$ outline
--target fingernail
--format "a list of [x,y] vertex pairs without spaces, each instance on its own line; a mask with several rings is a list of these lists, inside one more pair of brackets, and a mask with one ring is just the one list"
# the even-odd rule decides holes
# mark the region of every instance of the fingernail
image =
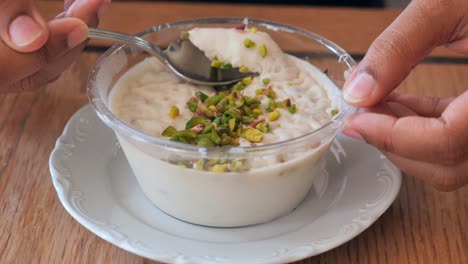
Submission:
[[344,91],[344,99],[351,103],[358,103],[363,101],[367,99],[373,92],[377,88],[377,83],[372,76],[365,72],[360,72],[355,78],[350,81],[350,83],[345,86]]
[[356,139],[363,140],[363,137],[356,131],[351,128],[346,128],[342,130],[342,133],[352,138]]
[[108,9],[110,5],[111,1],[112,0],[105,0],[101,5],[98,10],[98,18],[101,18],[103,15]]
[[71,49],[77,46],[82,43],[87,39],[88,35],[88,31],[86,26],[79,26],[72,30],[68,35],[67,39],[68,43],[68,47]]
[[9,27],[9,34],[12,42],[19,47],[27,46],[29,44],[33,42],[41,36],[44,32],[41,26],[34,20],[29,16],[25,15],[21,15],[14,19],[11,23]]

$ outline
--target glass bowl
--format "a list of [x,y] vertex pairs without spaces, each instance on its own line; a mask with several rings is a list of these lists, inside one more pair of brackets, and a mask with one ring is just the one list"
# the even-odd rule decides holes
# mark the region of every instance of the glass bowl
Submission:
[[[293,210],[304,199],[314,183],[314,177],[324,169],[324,158],[337,134],[345,124],[348,116],[352,115],[356,109],[346,104],[341,98],[341,88],[344,84],[346,72],[356,64],[351,56],[333,42],[306,30],[268,21],[238,18],[209,18],[185,21],[157,26],[138,34],[164,48],[179,37],[182,31],[187,31],[195,27],[226,27],[231,28],[247,22],[249,26],[270,34],[284,52],[308,61],[327,74],[336,87],[332,97],[339,102],[340,111],[330,122],[317,129],[299,137],[276,143],[246,147],[201,147],[170,141],[164,138],[150,135],[133,127],[112,113],[108,106],[108,100],[115,83],[128,70],[149,56],[143,51],[121,44],[113,46],[100,57],[92,69],[88,84],[88,93],[90,101],[98,115],[115,133],[144,194],[159,208],[168,214],[181,220],[200,225],[222,227],[232,227],[256,224],[272,220]],[[193,169],[192,164],[201,161],[216,164],[226,164],[241,161],[248,161],[252,164],[261,159],[271,161],[235,172],[216,172]]]

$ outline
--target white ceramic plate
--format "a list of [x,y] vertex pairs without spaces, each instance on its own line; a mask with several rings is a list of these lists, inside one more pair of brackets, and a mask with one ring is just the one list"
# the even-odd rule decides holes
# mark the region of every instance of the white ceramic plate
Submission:
[[401,183],[401,175],[398,169],[387,160],[375,149],[363,143],[339,136],[332,153],[328,154],[326,167],[306,199],[294,210],[286,215],[268,223],[239,228],[213,228],[194,225],[174,219],[158,209],[142,194],[112,131],[101,122],[91,107],[87,106],[80,110],[71,118],[50,157],[50,168],[53,182],[60,200],[67,211],[81,224],[98,236],[121,248],[150,259],[172,263],[282,263],[295,261],[315,255],[336,247],[348,241],[370,226],[391,204],[397,196]]

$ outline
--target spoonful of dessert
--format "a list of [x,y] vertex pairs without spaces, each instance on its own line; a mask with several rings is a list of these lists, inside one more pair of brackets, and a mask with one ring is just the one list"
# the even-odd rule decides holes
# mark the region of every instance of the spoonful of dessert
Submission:
[[188,33],[182,32],[181,37],[172,43],[164,50],[150,42],[138,36],[130,35],[124,33],[94,28],[89,27],[88,30],[89,38],[104,40],[109,40],[125,44],[139,48],[158,58],[162,62],[167,65],[172,72],[182,79],[191,83],[208,86],[222,86],[232,84],[238,82],[247,77],[253,77],[258,76],[258,73],[253,73],[241,68],[234,67],[230,64],[226,64],[215,61],[210,61],[203,52],[194,45],[188,38]]

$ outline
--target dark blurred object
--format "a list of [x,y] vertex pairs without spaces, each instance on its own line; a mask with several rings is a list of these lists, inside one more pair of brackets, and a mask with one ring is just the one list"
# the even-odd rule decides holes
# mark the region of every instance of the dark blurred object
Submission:
[[276,4],[299,5],[312,5],[325,6],[362,7],[385,7],[385,0],[289,0],[291,1],[283,0],[226,0],[222,1],[218,0],[197,0],[199,1],[191,0],[185,0],[182,2],[199,2],[208,3],[206,2],[213,3],[228,3],[263,4]]

